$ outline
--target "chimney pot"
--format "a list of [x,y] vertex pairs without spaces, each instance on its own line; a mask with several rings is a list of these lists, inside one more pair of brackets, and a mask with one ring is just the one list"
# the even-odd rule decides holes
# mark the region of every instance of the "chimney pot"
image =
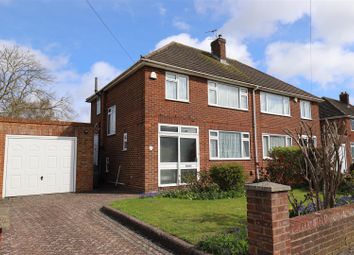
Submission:
[[223,37],[222,39],[222,35],[218,35],[218,38],[211,42],[211,51],[212,55],[219,59],[220,61],[226,63],[226,41]]
[[344,104],[348,105],[350,104],[349,99],[349,94],[346,92],[341,92],[339,96],[340,102],[344,103]]

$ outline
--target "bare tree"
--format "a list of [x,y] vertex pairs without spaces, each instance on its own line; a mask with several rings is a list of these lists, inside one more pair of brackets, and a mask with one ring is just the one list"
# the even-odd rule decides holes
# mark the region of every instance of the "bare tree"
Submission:
[[22,118],[45,119],[70,119],[74,116],[70,105],[70,101],[69,97],[57,97],[55,93],[51,91],[49,85],[53,82],[53,78],[48,71],[36,58],[34,54],[29,51],[16,46],[6,46],[0,47],[0,112],[1,116]]
[[294,131],[286,130],[286,132],[296,143],[300,148],[304,157],[302,164],[302,172],[309,185],[310,197],[315,206],[315,210],[320,210],[334,207],[338,188],[343,179],[342,169],[342,165],[344,161],[344,154],[340,152],[342,144],[345,143],[346,133],[345,124],[341,122],[325,120],[321,128],[321,133],[320,142],[317,144],[315,140],[312,128],[309,124],[302,122],[300,127]]

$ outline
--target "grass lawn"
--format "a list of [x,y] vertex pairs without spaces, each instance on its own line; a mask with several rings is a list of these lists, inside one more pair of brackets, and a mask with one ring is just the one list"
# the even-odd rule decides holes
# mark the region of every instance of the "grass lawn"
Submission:
[[[197,244],[203,237],[225,232],[233,228],[246,224],[246,197],[231,199],[207,200],[195,200],[177,199],[154,197],[152,198],[145,198],[129,199],[116,201],[112,203],[113,207],[120,210],[162,230],[193,244]],[[295,189],[294,193],[297,198],[303,200],[307,190]]]

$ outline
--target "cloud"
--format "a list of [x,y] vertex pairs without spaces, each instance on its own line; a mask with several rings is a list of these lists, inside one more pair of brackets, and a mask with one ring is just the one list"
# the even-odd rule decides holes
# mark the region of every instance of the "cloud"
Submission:
[[159,7],[158,5],[159,12],[161,16],[164,16],[166,14],[167,10],[166,8],[161,5]]
[[188,30],[190,29],[190,25],[183,21],[178,19],[174,19],[172,23],[174,27],[178,28],[176,29],[184,30]]
[[85,99],[94,93],[94,78],[98,77],[99,88],[105,85],[121,73],[121,71],[107,62],[101,61],[93,63],[88,71],[83,73],[77,72],[72,66],[69,56],[59,55],[51,56],[38,49],[35,49],[30,46],[17,44],[15,41],[5,40],[0,40],[0,48],[4,45],[16,45],[33,54],[42,65],[47,68],[50,73],[54,76],[54,81],[51,85],[51,90],[55,92],[60,96],[69,96],[72,100],[72,106],[77,115],[74,121],[79,121],[90,122],[90,104],[85,102]]
[[[174,41],[210,52],[210,44],[213,38],[209,36],[201,40],[191,37],[191,35],[187,33],[182,33],[177,35],[173,35],[163,39],[156,44],[155,49],[159,48],[173,41]],[[227,56],[238,60],[242,62],[253,66],[255,65],[249,53],[246,45],[239,42],[231,38],[227,38]]]
[[242,0],[213,0],[209,1],[195,0],[196,11],[201,14],[224,16],[228,17],[228,19],[219,30],[220,33],[241,41],[246,38],[262,38],[270,36],[279,29],[280,25],[285,24],[290,24],[295,22],[305,15],[308,8],[308,1],[303,0],[293,1],[277,1],[255,0],[250,0],[246,1]]
[[[341,85],[342,86],[348,85],[354,81],[354,52],[345,49],[339,46],[335,46],[325,43],[317,42],[312,45],[312,76],[313,82],[317,83],[323,88]],[[281,78],[286,79],[291,79],[297,77],[304,78],[311,81],[310,50],[310,45],[307,43],[275,42],[267,46],[266,53],[266,60],[268,72],[272,73]]]

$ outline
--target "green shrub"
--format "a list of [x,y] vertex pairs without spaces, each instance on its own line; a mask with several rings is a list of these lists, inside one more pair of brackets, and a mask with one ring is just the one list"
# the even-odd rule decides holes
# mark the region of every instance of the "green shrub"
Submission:
[[200,171],[198,174],[198,178],[193,177],[186,179],[187,185],[185,186],[180,186],[179,188],[172,190],[164,191],[160,193],[160,197],[175,198],[181,199],[200,200],[205,200],[224,199],[235,198],[244,195],[243,189],[233,189],[225,190],[221,189],[219,185],[215,182],[211,176],[211,171]]
[[301,163],[303,159],[303,156],[300,148],[296,147],[276,147],[272,149],[270,155],[270,159],[266,168],[267,173],[267,177],[270,181],[283,184],[294,186],[302,184],[305,182],[303,175],[301,171]]
[[245,228],[242,228],[237,231],[215,235],[216,236],[207,237],[201,241],[197,244],[197,248],[203,251],[216,255],[244,255],[248,254],[248,249],[247,232]]
[[244,170],[242,166],[238,164],[221,164],[219,165],[215,165],[211,167],[210,172],[210,176],[213,181],[214,182],[219,186],[222,191],[232,191],[230,190],[238,191],[242,191],[244,188],[245,178],[244,174]]
[[339,187],[339,192],[345,195],[349,195],[354,196],[354,171],[353,167],[354,165],[353,163],[350,167],[349,172],[350,173],[346,174],[340,186]]

